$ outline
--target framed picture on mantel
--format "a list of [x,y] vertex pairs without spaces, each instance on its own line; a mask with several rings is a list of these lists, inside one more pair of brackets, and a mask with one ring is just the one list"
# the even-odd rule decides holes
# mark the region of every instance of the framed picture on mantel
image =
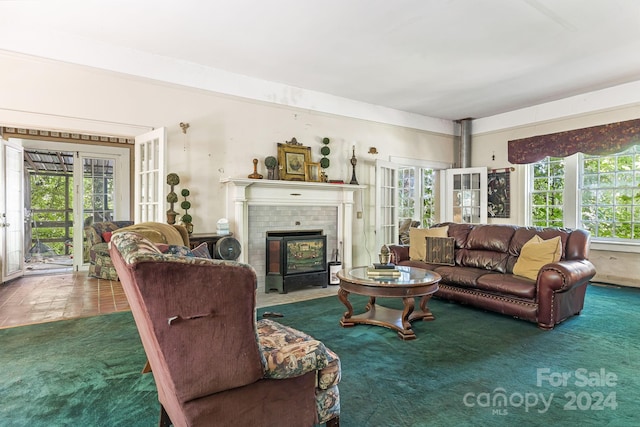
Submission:
[[280,179],[294,181],[305,181],[305,164],[310,162],[311,155],[310,152],[310,147],[288,144],[278,143],[278,160],[280,176]]

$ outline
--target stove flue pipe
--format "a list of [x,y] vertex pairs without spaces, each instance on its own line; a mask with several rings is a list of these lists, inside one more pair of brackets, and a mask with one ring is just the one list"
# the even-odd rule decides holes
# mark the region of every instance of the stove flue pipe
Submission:
[[467,118],[455,121],[457,129],[454,146],[454,168],[467,168],[471,166],[471,154],[472,118]]

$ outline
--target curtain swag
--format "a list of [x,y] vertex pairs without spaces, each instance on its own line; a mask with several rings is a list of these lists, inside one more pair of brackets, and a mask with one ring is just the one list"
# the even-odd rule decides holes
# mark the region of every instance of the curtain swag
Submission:
[[508,141],[508,159],[511,164],[524,164],[537,162],[548,156],[555,157],[565,157],[579,152],[592,155],[603,155],[617,153],[633,145],[640,143],[640,119],[626,121],[562,132]]

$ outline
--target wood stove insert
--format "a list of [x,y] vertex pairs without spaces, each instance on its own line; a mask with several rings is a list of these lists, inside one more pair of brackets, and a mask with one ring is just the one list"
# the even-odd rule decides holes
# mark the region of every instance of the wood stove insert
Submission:
[[290,288],[312,285],[327,287],[328,280],[326,246],[327,239],[322,230],[312,230],[288,231],[267,231],[266,236],[266,263],[265,294],[275,290],[282,294],[287,293]]

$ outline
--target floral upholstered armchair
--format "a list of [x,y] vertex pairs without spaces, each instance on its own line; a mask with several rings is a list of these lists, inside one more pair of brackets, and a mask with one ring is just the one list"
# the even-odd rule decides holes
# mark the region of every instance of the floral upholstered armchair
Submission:
[[86,226],[84,230],[86,240],[85,253],[87,253],[89,258],[89,276],[110,280],[119,280],[110,258],[108,246],[109,241],[113,232],[121,228],[133,225],[134,221],[107,221],[105,222],[97,222]]
[[113,221],[111,222],[98,222],[85,227],[86,242],[89,247],[89,275],[94,277],[112,280],[118,280],[118,277],[110,257],[108,245],[113,234],[123,231],[134,231],[143,235],[154,243],[158,243],[189,246],[189,236],[185,227],[177,224],[171,225],[158,222],[143,222],[136,224],[132,221]]
[[113,235],[110,250],[112,260],[125,292],[158,390],[162,426],[209,426],[214,425],[261,426],[311,426],[315,424],[339,425],[340,403],[338,384],[341,378],[340,358],[321,342],[302,332],[269,319],[256,320],[256,273],[251,266],[238,262],[194,257],[187,253],[188,248],[171,253],[162,252],[157,245],[135,232],[122,231]]

